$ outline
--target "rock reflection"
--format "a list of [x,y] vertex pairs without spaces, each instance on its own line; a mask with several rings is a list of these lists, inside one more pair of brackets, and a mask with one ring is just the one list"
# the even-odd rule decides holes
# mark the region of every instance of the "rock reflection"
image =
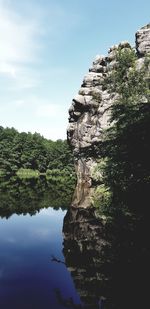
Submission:
[[[93,208],[86,209],[80,208],[75,208],[71,207],[68,211],[64,220],[63,233],[64,231],[64,247],[63,251],[65,258],[66,265],[71,274],[76,288],[81,300],[80,308],[93,309],[101,308],[102,309],[118,309],[143,308],[149,303],[148,292],[147,279],[149,279],[149,258],[148,223],[148,219],[139,218],[141,219],[127,217],[116,219],[112,222],[106,223],[99,219]],[[69,307],[73,309],[78,307]]]

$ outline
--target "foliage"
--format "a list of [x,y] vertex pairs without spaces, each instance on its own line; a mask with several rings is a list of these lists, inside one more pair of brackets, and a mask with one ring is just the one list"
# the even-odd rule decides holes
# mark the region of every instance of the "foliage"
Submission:
[[[150,76],[149,71],[150,58],[148,55],[139,69],[136,62],[137,58],[135,51],[131,49],[125,49],[121,50],[118,50],[116,57],[117,61],[115,69],[109,74],[109,84],[108,82],[109,91],[116,93],[116,100],[112,106],[111,119],[111,127],[105,131],[105,139],[103,145],[101,145],[101,152],[104,159],[107,159],[103,171],[103,178],[105,186],[109,189],[112,197],[110,210],[118,211],[126,213],[129,211],[134,212],[146,211],[144,210],[147,206],[142,204],[143,195],[148,195],[150,179],[150,166],[149,162],[150,154],[150,147],[149,143],[150,137]],[[99,199],[99,206],[101,201]]]
[[27,178],[31,179],[29,178],[36,178],[40,176],[40,174],[38,170],[26,169],[20,168],[17,172],[16,174],[18,177],[23,179],[23,178],[27,179]]
[[65,141],[59,140],[56,141],[48,140],[41,136],[40,134],[36,133],[33,134],[24,132],[20,133],[13,128],[6,128],[0,127],[0,154],[1,152],[0,161],[0,175],[3,174],[10,176],[17,174],[20,175],[23,173],[24,177],[26,173],[32,176],[31,170],[37,171],[41,173],[46,173],[46,169],[57,169],[61,170],[66,169],[73,172],[74,170],[73,157],[66,140]]
[[98,161],[100,162],[97,162],[96,166],[94,166],[91,172],[92,182],[95,183],[103,183],[104,181],[104,175],[107,162],[107,156],[106,158],[102,158]]
[[112,201],[111,192],[104,184],[98,186],[97,187],[94,193],[93,199],[93,203],[94,207],[99,208],[99,211],[103,216],[104,214],[109,212],[109,209],[107,209],[110,205]]
[[66,141],[59,140],[55,141],[47,140],[39,134],[35,133],[34,134],[22,132],[22,133],[17,132],[14,128],[6,128],[0,127],[0,195],[0,216],[8,217],[14,213],[20,214],[22,213],[26,214],[27,213],[33,214],[37,211],[44,207],[48,207],[52,206],[56,209],[65,208],[71,204],[72,192],[73,194],[76,179],[75,175],[73,157]]
[[98,103],[98,106],[101,101],[102,99],[101,93],[97,91],[96,93],[96,91],[92,91],[91,93],[92,97],[94,100],[94,101]]

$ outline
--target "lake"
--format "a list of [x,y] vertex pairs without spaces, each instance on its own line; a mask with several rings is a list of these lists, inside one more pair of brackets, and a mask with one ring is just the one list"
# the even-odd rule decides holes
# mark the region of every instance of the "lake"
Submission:
[[0,183],[0,300],[0,308],[5,309],[61,309],[66,308],[79,309],[118,309],[143,308],[148,299],[149,294],[146,279],[149,279],[149,254],[147,226],[148,221],[139,220],[134,222],[130,219],[120,217],[118,222],[105,225],[95,215],[95,209],[79,209],[68,207],[72,192],[66,186],[60,190],[60,186],[47,183],[43,179],[22,181],[15,178]]
[[75,302],[79,302],[79,298],[74,287],[70,272],[68,271],[64,262],[63,247],[63,237],[62,233],[63,221],[66,211],[65,209],[70,201],[72,193],[70,187],[60,190],[60,185],[53,185],[46,182],[44,178],[38,179],[22,180],[15,178],[3,180],[0,184],[0,277],[0,308],[11,308],[15,309],[44,308],[64,308],[61,302],[60,295],[67,299],[73,297]]
[[[66,298],[73,297],[75,302],[80,302],[76,292],[70,275],[64,263],[64,257],[62,251],[63,242],[62,233],[62,227],[65,211],[48,208],[49,209],[42,209],[40,212],[33,216],[27,215],[13,215],[8,219],[1,219],[0,222],[0,308],[12,308],[16,309],[25,308],[46,308],[65,308],[58,302],[58,292],[62,293],[63,297]],[[57,260],[62,262],[57,262]]]

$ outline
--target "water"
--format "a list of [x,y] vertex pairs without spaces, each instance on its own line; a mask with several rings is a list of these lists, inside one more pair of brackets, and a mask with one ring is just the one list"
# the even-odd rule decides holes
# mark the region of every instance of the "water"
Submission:
[[78,303],[79,299],[74,286],[70,273],[67,269],[64,261],[63,248],[63,237],[62,232],[63,220],[66,213],[64,202],[67,204],[70,192],[62,195],[58,191],[58,186],[53,187],[43,180],[32,180],[24,181],[12,179],[8,181],[1,183],[0,190],[0,194],[1,198],[0,203],[0,296],[0,308],[5,309],[31,309],[35,309],[65,308],[60,301],[60,294],[65,299],[73,297],[74,301]]
[[71,209],[67,210],[72,193],[68,187],[63,188],[56,184],[52,186],[43,179],[23,181],[14,179],[0,183],[0,309],[61,309],[65,308],[80,309],[116,309],[145,308],[145,304],[149,301],[149,289],[146,281],[149,277],[149,220],[148,216],[137,220],[130,218],[119,218],[119,222],[105,225],[95,216],[95,209]]
[[[62,253],[62,225],[65,212],[61,210],[56,211],[51,208],[41,210],[38,214],[33,216],[27,215],[14,215],[8,220],[3,218],[0,222],[0,308],[12,308],[16,309],[23,308],[46,308],[64,308],[58,302],[57,297],[57,291],[61,292],[66,299],[73,295],[75,301],[79,301],[78,300],[71,277],[64,263],[64,257]],[[52,261],[52,257],[56,257],[60,262]]]

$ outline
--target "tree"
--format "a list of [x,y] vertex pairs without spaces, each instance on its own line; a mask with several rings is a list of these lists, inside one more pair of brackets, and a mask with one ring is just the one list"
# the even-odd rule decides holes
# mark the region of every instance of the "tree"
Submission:
[[112,198],[111,201],[110,209],[111,211],[111,206],[115,208],[119,207],[123,211],[129,210],[132,211],[143,211],[144,206],[142,204],[143,195],[147,195],[150,181],[150,165],[149,161],[150,155],[150,146],[149,144],[150,136],[150,59],[149,54],[145,59],[140,69],[137,62],[137,56],[134,49],[118,49],[116,56],[116,65],[114,69],[109,75],[107,82],[109,87],[109,91],[117,94],[117,98],[111,108],[111,127],[105,131],[105,139],[102,147],[103,149],[103,157],[106,162],[103,173],[104,175],[103,180],[106,187],[111,193]]

